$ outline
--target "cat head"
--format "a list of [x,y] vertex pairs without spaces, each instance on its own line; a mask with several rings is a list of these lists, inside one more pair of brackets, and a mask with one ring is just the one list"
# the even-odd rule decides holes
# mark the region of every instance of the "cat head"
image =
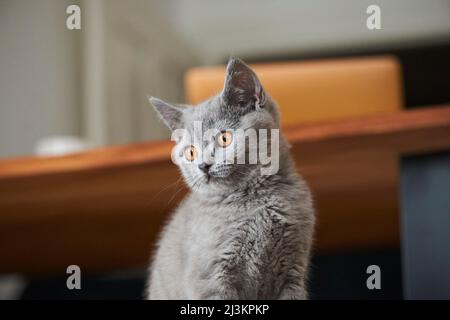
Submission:
[[223,91],[209,100],[203,102],[196,106],[178,105],[168,103],[156,98],[149,99],[163,121],[172,130],[172,139],[177,142],[172,152],[172,161],[179,166],[186,183],[195,191],[203,192],[210,191],[224,191],[228,188],[235,188],[258,175],[277,173],[278,164],[279,143],[278,139],[279,119],[276,105],[264,90],[257,76],[252,69],[239,59],[231,58],[227,66]]

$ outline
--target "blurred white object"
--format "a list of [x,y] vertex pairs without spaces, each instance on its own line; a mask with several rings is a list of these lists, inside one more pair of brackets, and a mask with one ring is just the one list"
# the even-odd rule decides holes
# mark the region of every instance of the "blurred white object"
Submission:
[[26,284],[25,280],[21,277],[17,275],[8,275],[0,277],[0,300],[15,300],[20,299],[21,294],[22,294]]
[[88,149],[90,145],[88,142],[80,138],[72,136],[52,136],[41,139],[37,142],[35,148],[35,154],[43,156],[55,156],[68,154],[82,151]]

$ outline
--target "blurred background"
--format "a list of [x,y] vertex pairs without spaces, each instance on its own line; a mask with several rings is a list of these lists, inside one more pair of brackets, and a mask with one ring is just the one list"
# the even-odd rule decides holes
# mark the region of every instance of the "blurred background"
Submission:
[[[450,0],[377,0],[313,1],[283,0],[214,1],[208,0],[126,0],[0,0],[0,157],[9,158],[37,154],[59,154],[97,147],[143,141],[168,139],[170,133],[157,118],[147,99],[148,95],[160,97],[168,101],[184,102],[186,95],[183,79],[187,71],[194,67],[223,65],[232,54],[250,63],[318,60],[334,58],[391,54],[397,57],[402,67],[402,87],[406,109],[450,102]],[[311,286],[312,298],[402,298],[401,258],[399,249],[394,247],[370,251],[359,251],[314,256]],[[144,271],[140,269],[110,274],[90,275],[82,292],[70,292],[65,289],[65,274],[42,278],[29,278],[18,275],[0,277],[0,298],[140,298],[144,283]],[[380,265],[385,272],[384,291],[370,293],[365,287],[365,266],[373,263]],[[66,8],[73,3],[81,7],[81,30],[67,30],[66,25]],[[382,30],[368,30],[366,8],[372,4],[380,5]]]

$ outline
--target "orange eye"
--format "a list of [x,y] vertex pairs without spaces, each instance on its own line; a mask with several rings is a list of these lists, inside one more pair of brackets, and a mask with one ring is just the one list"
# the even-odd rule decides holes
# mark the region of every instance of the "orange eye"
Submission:
[[191,145],[185,148],[183,152],[185,157],[188,161],[193,161],[197,157],[197,153],[195,147]]
[[218,135],[217,140],[218,145],[224,148],[230,145],[233,139],[233,137],[232,133],[228,131],[225,131]]

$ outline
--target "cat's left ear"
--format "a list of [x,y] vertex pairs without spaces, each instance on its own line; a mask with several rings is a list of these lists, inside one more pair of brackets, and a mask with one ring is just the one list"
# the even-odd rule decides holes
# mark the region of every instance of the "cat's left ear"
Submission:
[[162,120],[172,131],[183,127],[183,112],[184,112],[183,108],[170,104],[160,99],[152,97],[148,97],[151,104],[152,104]]
[[250,108],[258,110],[263,107],[266,101],[266,95],[260,81],[254,71],[240,59],[236,58],[231,58],[227,66],[226,77],[224,87],[221,96],[224,102],[228,106],[248,109]]

